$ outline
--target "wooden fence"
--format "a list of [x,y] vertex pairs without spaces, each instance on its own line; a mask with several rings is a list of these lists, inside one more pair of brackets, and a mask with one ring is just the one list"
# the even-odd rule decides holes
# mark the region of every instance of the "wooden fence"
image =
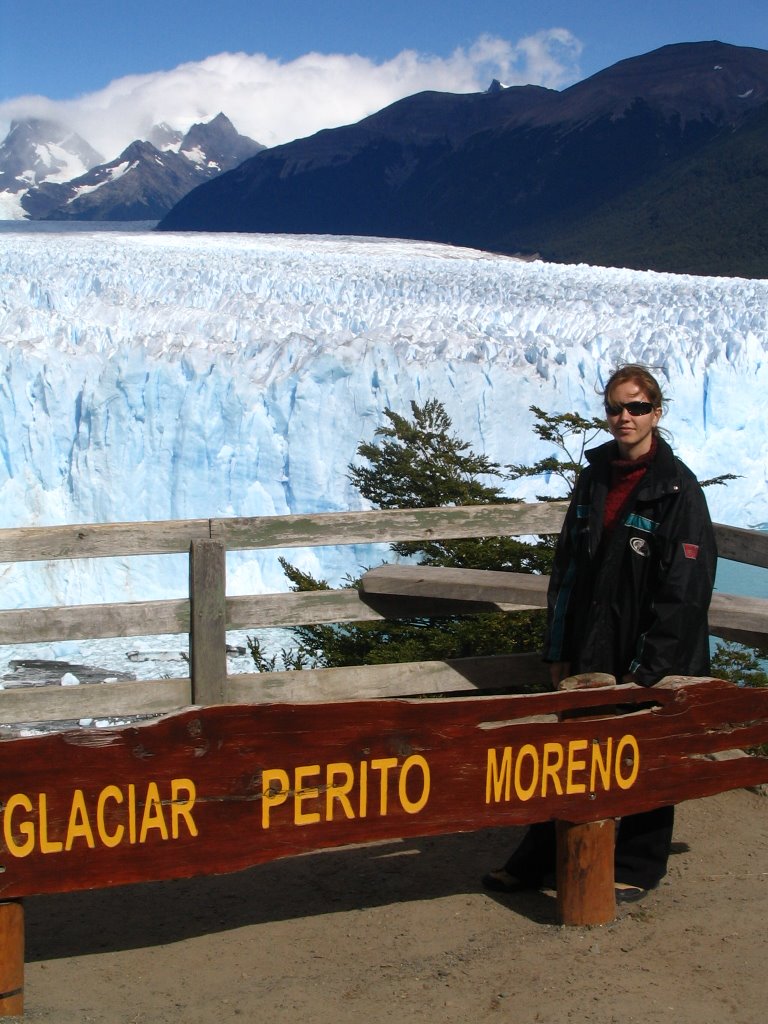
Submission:
[[[304,851],[381,838],[432,834],[555,819],[558,826],[558,905],[563,923],[602,923],[614,915],[612,840],[614,816],[768,780],[768,757],[710,758],[734,746],[768,741],[768,694],[715,680],[665,679],[653,690],[622,688],[623,717],[617,713],[613,688],[451,701],[393,701],[380,698],[506,690],[546,680],[538,654],[307,671],[227,675],[226,631],[544,607],[547,578],[510,573],[384,565],[365,574],[360,589],[227,597],[226,551],[553,533],[560,529],[564,506],[547,504],[0,530],[0,563],[189,552],[189,597],[176,600],[0,611],[0,644],[189,633],[190,677],[0,690],[0,723],[65,722],[82,718],[162,715],[159,721],[105,730],[60,731],[1,742],[0,1016],[23,1012],[23,896],[231,870]],[[763,644],[768,636],[768,601],[715,594],[710,611],[711,631],[718,636]],[[717,526],[721,555],[768,568],[768,535]]]
[[[189,597],[185,599],[0,611],[0,644],[189,633],[191,669],[186,677],[61,687],[9,688],[0,692],[0,722],[7,724],[166,713],[194,705],[387,697],[503,688],[512,678],[521,685],[541,680],[542,666],[536,654],[345,669],[227,675],[226,631],[390,618],[495,609],[508,611],[544,607],[546,578],[508,573],[482,573],[480,579],[470,571],[427,570],[428,578],[408,601],[387,596],[387,586],[371,578],[363,592],[353,589],[227,597],[225,556],[227,551],[364,544],[509,535],[541,535],[559,532],[565,508],[562,502],[248,518],[216,519],[9,529],[0,531],[0,563],[189,553]],[[751,643],[764,642],[768,632],[768,602],[715,593],[709,614],[712,634]],[[768,534],[716,525],[717,542],[721,556],[768,568]]]

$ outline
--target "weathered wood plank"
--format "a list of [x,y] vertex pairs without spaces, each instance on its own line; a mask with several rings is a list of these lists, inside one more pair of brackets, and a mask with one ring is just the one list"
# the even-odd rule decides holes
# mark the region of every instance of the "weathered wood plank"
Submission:
[[[226,598],[226,629],[236,630],[284,627],[312,624],[375,621],[387,618],[424,617],[494,610],[511,612],[543,607],[546,577],[528,577],[518,586],[517,580],[494,580],[486,592],[479,580],[468,581],[466,587],[425,577],[423,587],[408,583],[409,596],[399,597],[351,590],[242,596]],[[0,644],[188,633],[190,622],[189,602],[185,600],[11,610],[0,610]],[[710,628],[714,635],[726,637],[740,633],[748,644],[763,642],[768,629],[766,601],[716,593],[710,611]],[[525,598],[516,602],[497,600],[473,600],[468,594]],[[381,573],[374,584],[380,591],[390,586],[388,574]],[[439,593],[465,593],[466,599],[440,598]],[[407,590],[400,579],[392,579],[391,591]],[[420,592],[428,593],[433,586],[438,593],[432,598],[418,596]],[[474,570],[447,570],[452,572],[482,572]]]
[[768,568],[768,531],[748,530],[720,524],[714,524],[715,533],[719,556],[727,559]]
[[174,600],[120,603],[105,605],[88,605],[6,610],[0,610],[0,644],[14,644],[63,640],[174,634],[188,632],[190,623],[189,600]]
[[475,614],[482,611],[518,611],[540,607],[540,602],[529,601],[516,604],[475,601],[446,601],[421,597],[413,600],[361,593],[354,589],[227,597],[227,629],[232,630],[293,626],[311,624],[357,622],[416,617],[437,617],[442,615]]
[[192,541],[190,553],[190,671],[192,682],[192,701],[196,704],[217,704],[225,701],[225,685],[227,672],[226,651],[226,571],[225,550],[222,542],[211,540]]
[[498,691],[537,687],[548,688],[549,682],[548,670],[538,653],[531,653],[450,660],[312,670],[231,675],[228,679],[227,698],[232,703],[269,703],[279,701],[299,703],[446,694],[476,691]]
[[404,598],[427,597],[445,600],[480,601],[487,604],[524,604],[528,606],[545,607],[549,576],[493,571],[393,564],[380,566],[365,573],[360,582],[361,591],[366,595],[378,594]]
[[707,754],[768,739],[768,693],[708,679],[656,687],[651,709],[644,688],[621,687],[621,705],[645,710],[617,716],[595,710],[615,700],[616,688],[525,696],[413,701],[369,701],[340,704],[229,706],[194,709],[147,724],[112,730],[82,730],[0,743],[1,814],[0,843],[0,898],[233,871],[286,856],[353,843],[452,833],[552,819],[580,823],[620,816],[768,780],[768,758],[752,756],[716,761]]
[[[192,540],[214,538],[222,540],[229,550],[307,546],[380,543],[434,538],[451,539],[476,536],[541,534],[558,533],[565,515],[565,502],[435,508],[431,509],[371,511],[241,518],[159,521],[13,528],[0,530],[0,562],[183,553],[187,551]],[[768,533],[714,524],[721,556],[768,567]]]
[[[390,618],[425,617],[495,610],[511,612],[544,607],[547,577],[476,570],[444,570],[433,567],[383,566],[366,574],[361,593],[355,589],[226,597],[226,629],[239,630],[331,623],[375,621]],[[188,633],[190,625],[189,601],[183,599],[119,604],[0,610],[0,644]],[[710,627],[714,635],[726,637],[741,632],[746,643],[758,643],[768,632],[767,603],[761,599],[719,594],[714,595],[710,611]]]
[[[445,599],[447,608],[451,599],[495,601],[502,605],[507,602],[528,600],[530,606],[545,607],[549,577],[481,570],[453,569],[440,567],[387,564],[368,571],[361,579],[361,589],[364,595],[387,595],[393,598],[414,600],[423,596]],[[765,643],[768,632],[768,600],[718,593],[713,594],[709,612],[709,626],[711,634],[754,644]]]
[[521,535],[559,532],[566,508],[562,503],[509,504],[419,509],[388,510],[249,518],[217,519],[211,521],[211,536],[222,541],[229,550],[380,543],[427,539],[454,539],[468,537],[502,535]]
[[187,552],[192,540],[213,538],[222,541],[229,550],[371,543],[432,538],[456,538],[489,535],[559,532],[565,506],[560,503],[513,504],[408,510],[375,510],[346,513],[332,513],[220,519],[185,520],[14,528],[0,530],[0,562],[178,553]]
[[765,645],[768,640],[768,600],[757,598],[751,598],[719,593],[715,593],[712,598],[709,613],[709,630],[713,635],[751,645]]
[[284,627],[308,624],[380,620],[385,616],[361,602],[358,592],[354,589],[344,590],[316,591],[301,593],[275,593],[271,594],[228,597],[226,601],[227,628],[233,630],[273,627]]
[[53,686],[20,687],[0,691],[0,721],[6,724],[49,723],[87,718],[122,718],[126,716],[164,714],[176,711],[192,704],[190,678],[169,679],[125,681],[65,687]]
[[186,553],[192,539],[205,539],[210,537],[210,521],[205,519],[103,524],[86,524],[45,527],[27,527],[0,530],[0,562],[11,562],[93,557],[104,557],[180,553]]

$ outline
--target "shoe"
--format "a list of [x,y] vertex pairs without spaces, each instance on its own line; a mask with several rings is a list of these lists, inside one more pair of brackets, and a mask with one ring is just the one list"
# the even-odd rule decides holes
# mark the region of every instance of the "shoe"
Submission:
[[490,871],[482,877],[482,884],[486,889],[497,892],[511,893],[539,889],[540,882],[522,878],[509,873],[505,868]]
[[649,890],[637,886],[629,885],[615,886],[615,898],[617,903],[632,903],[637,902],[645,898],[648,894]]

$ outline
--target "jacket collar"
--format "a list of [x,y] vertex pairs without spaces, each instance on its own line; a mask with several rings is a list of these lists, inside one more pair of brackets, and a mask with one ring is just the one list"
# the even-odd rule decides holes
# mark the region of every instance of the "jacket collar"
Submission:
[[[661,436],[657,434],[657,450],[655,458],[649,467],[649,473],[653,472],[654,477],[658,478],[677,479],[679,475],[675,457],[670,446]],[[590,449],[585,452],[585,456],[589,464],[594,467],[596,473],[607,473],[612,462],[620,458],[618,444],[614,439],[596,448]]]

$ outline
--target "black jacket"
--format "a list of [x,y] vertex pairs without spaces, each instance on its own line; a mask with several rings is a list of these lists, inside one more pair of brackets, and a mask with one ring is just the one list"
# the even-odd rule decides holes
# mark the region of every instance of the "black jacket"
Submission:
[[708,608],[714,583],[717,553],[713,530],[703,491],[691,471],[675,456],[667,443],[659,437],[656,456],[630,498],[615,528],[604,536],[603,517],[613,460],[620,456],[615,440],[587,452],[588,466],[580,474],[559,540],[548,595],[548,623],[544,653],[545,660],[571,662],[571,673],[594,671],[612,673],[620,683],[624,674],[632,671],[640,684],[650,686],[668,674],[701,675],[709,674]]

